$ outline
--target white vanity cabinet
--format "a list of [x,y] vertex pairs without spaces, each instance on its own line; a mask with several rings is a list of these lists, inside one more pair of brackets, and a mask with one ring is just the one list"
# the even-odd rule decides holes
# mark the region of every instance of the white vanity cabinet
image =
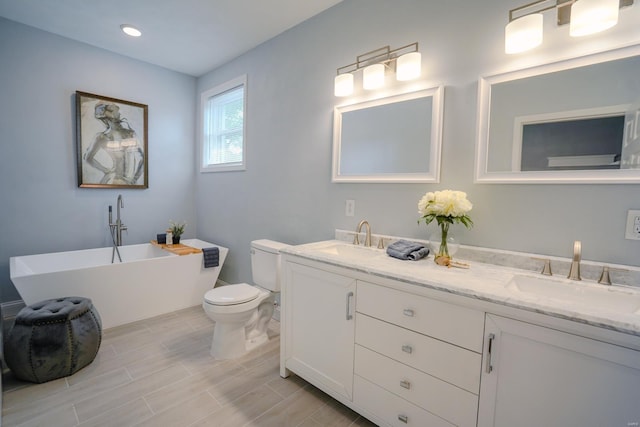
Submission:
[[436,426],[454,426],[467,427],[476,426],[480,380],[482,341],[484,325],[484,312],[365,281],[358,281],[357,287],[354,403],[375,414],[391,425]]
[[[640,336],[572,317],[548,315],[526,307],[526,302],[503,303],[460,295],[390,278],[392,273],[368,273],[371,263],[360,269],[284,253],[283,259],[281,376],[286,377],[289,369],[380,426],[459,427],[621,426],[628,427],[640,426]],[[428,269],[426,265],[408,264],[408,268]],[[388,270],[398,271],[396,262]],[[475,277],[475,286],[482,286]]]
[[284,321],[286,325],[284,344],[285,359],[281,366],[281,375],[286,376],[284,366],[316,385],[351,401],[353,390],[353,368],[355,321],[354,319],[356,283],[355,279],[324,270],[292,262],[284,262],[284,284],[283,293]]
[[383,285],[364,280],[368,275],[351,270],[286,256],[283,268],[283,345],[281,353],[281,375],[286,378],[288,369],[382,426],[467,427],[476,426],[483,342],[484,312],[419,295],[426,289],[391,280],[383,280]]
[[482,427],[597,426],[638,426],[640,422],[640,352],[620,346],[504,317],[488,314],[486,319],[485,346],[478,426]]

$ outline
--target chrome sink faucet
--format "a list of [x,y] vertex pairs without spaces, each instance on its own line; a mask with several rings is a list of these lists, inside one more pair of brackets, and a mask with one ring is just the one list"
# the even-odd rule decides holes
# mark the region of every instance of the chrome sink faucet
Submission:
[[575,241],[573,251],[573,260],[572,260],[568,276],[567,277],[572,280],[580,281],[581,279],[580,269],[581,253],[581,241]]
[[360,233],[363,226],[366,225],[366,235],[364,245],[366,247],[370,247],[371,245],[371,228],[367,220],[362,220],[358,225],[356,231],[353,244],[354,242],[355,246],[360,244],[359,239],[359,233]]

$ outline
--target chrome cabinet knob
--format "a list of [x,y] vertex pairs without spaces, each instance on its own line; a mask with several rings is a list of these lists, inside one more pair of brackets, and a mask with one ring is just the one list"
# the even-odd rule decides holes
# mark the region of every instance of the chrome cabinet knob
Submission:
[[408,317],[414,317],[414,310],[410,309],[404,309],[403,312],[404,315]]

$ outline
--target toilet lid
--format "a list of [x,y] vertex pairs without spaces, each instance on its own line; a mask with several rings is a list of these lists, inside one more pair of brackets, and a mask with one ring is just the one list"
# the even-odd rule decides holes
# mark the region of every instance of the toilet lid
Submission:
[[238,284],[222,286],[213,289],[206,292],[204,298],[207,303],[214,305],[232,305],[244,303],[253,300],[258,297],[260,291],[255,287],[245,283]]

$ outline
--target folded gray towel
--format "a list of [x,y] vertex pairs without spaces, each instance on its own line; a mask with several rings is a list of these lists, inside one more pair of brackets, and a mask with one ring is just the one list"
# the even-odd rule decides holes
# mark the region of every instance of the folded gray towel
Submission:
[[203,248],[202,251],[203,252],[204,268],[217,267],[219,264],[219,247],[212,247],[210,248]]
[[429,254],[430,250],[428,248],[424,247],[420,249],[412,252],[408,255],[409,259],[415,261],[425,257]]
[[429,250],[424,245],[417,242],[413,242],[401,239],[393,243],[388,246],[386,251],[388,255],[399,259],[406,260],[417,260],[422,258],[428,254]]

